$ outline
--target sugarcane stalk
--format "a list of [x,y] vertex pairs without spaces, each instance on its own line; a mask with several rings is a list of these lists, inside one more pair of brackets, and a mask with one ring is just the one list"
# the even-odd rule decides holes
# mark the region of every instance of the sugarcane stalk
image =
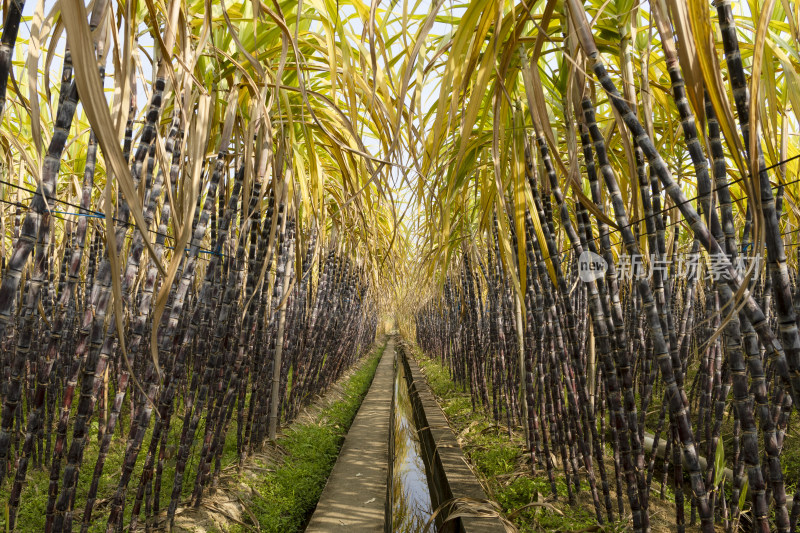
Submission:
[[[691,426],[686,407],[685,393],[682,386],[677,382],[667,342],[649,283],[641,269],[634,273],[636,288],[643,302],[655,351],[655,357],[660,369],[669,400],[670,413],[678,427],[678,431],[689,475],[692,480],[692,488],[699,504],[700,514],[704,530],[710,533],[713,529],[713,521],[708,504],[706,491],[701,474]],[[638,244],[631,230],[614,173],[607,163],[601,165],[601,173],[612,201],[616,218],[628,255],[632,258],[641,257]],[[593,105],[587,97],[582,103],[588,125],[594,124]],[[596,127],[590,129],[596,149],[604,144],[603,137],[597,135],[598,131]]]
[[[270,403],[269,426],[268,438],[272,440],[276,439],[279,412],[280,368],[284,342],[284,336],[286,320],[286,304],[280,306],[277,326],[275,352],[273,358],[272,387]],[[278,301],[288,297],[289,284],[294,261],[294,252],[293,239],[294,225],[291,221],[287,226],[287,250],[283,264],[279,262],[276,276],[280,278],[282,286],[278,295]]]
[[[12,0],[8,5],[2,33],[0,36],[0,121],[2,120],[4,112],[8,78],[12,67],[12,58],[17,38],[19,28],[25,3],[25,0]],[[3,336],[2,330],[0,330],[0,337]]]

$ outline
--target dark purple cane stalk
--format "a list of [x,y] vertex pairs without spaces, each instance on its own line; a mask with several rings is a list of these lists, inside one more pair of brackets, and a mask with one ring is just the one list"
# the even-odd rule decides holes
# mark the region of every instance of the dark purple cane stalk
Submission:
[[295,326],[292,329],[291,334],[296,339],[294,343],[298,345],[295,356],[296,360],[293,375],[293,381],[288,402],[288,417],[293,418],[297,414],[299,394],[310,362],[308,350],[306,350],[308,337],[309,311],[308,307],[312,299],[310,289],[312,278],[313,258],[316,250],[317,236],[317,229],[315,225],[312,231],[303,262],[302,276],[298,290],[298,300],[297,307],[300,315],[295,322]]
[[[784,247],[778,218],[779,214],[773,194],[760,143],[756,142],[756,154],[750,153],[750,100],[733,17],[730,2],[718,0],[714,2],[717,10],[727,66],[746,154],[757,157],[760,194],[760,205],[764,221],[767,252],[768,282],[772,283],[772,291],[765,291],[765,302],[762,306],[766,316],[769,311],[768,297],[771,293],[775,298],[780,337],[785,353],[786,362],[791,373],[800,376],[800,333],[798,329]],[[770,451],[770,482],[775,502],[775,513],[776,525],[779,531],[788,531],[790,526],[782,473],[777,443],[770,438],[766,443]],[[755,507],[756,519],[766,518],[766,509]],[[795,401],[799,398],[795,389]]]
[[[239,424],[245,428],[242,435],[242,443],[243,457],[247,456],[253,448],[253,443],[251,439],[257,393],[259,389],[258,375],[262,366],[263,352],[262,338],[263,340],[268,293],[268,283],[262,282],[255,297],[255,301],[257,312],[255,318],[255,330],[252,342],[252,354],[249,360],[248,372],[251,377],[250,381],[251,398],[248,404],[247,414],[242,413],[246,419]],[[269,258],[265,260],[266,254],[266,244],[269,240],[273,225],[277,220],[277,216],[274,217],[274,195],[270,195],[266,218],[262,230],[260,239],[263,244],[259,248],[259,253],[256,265],[269,265],[274,255],[271,250],[275,247],[270,248]],[[324,274],[320,281],[320,286],[324,286]],[[248,384],[244,383],[245,390]]]
[[[763,501],[765,488],[759,460],[755,423],[751,412],[743,414],[742,409],[751,410],[748,406],[750,400],[749,389],[754,392],[768,453],[778,461],[770,460],[771,469],[780,465],[779,452],[776,448],[774,425],[769,413],[765,381],[756,333],[746,314],[740,312],[738,318],[741,324],[741,331],[752,381],[752,389],[748,387],[743,362],[736,358],[731,362],[731,355],[726,358],[730,363],[733,380],[734,404],[737,408],[737,420],[742,430],[742,466],[747,466],[751,496],[754,500],[754,508],[765,508],[767,502]],[[714,163],[713,167],[716,186],[720,200],[720,210],[722,218],[722,229],[712,223],[712,228],[716,228],[714,237],[720,242],[724,242],[729,259],[733,262],[738,258],[730,196],[728,188],[724,157],[719,136],[719,127],[711,105],[707,98],[706,111],[708,118],[709,137]],[[721,293],[723,306],[727,307],[732,299],[731,289],[722,288]],[[756,521],[762,529],[768,526],[763,513]],[[738,480],[734,485],[734,505],[738,507]],[[725,346],[731,345],[729,340]]]
[[[664,163],[641,124],[622,99],[601,62],[595,62],[593,68],[594,74],[609,95],[613,104],[622,117],[628,127],[636,137],[657,176],[688,222],[698,240],[713,254],[721,252],[719,244],[709,233],[708,229],[691,206],[685,200],[683,193],[673,180],[670,172]],[[794,359],[790,365],[783,349],[764,318],[764,314],[747,290],[743,288],[744,296],[744,311],[769,352],[779,376],[791,386],[793,395],[796,399],[800,390],[800,371],[796,367]],[[592,37],[585,22],[579,15],[583,11],[574,0],[570,2],[570,11],[579,29],[578,33],[582,47],[594,61],[598,53]],[[704,495],[704,488],[693,480],[693,489],[699,500],[701,518],[707,528],[712,527],[708,509],[702,500]],[[742,280],[728,260],[723,256],[723,265],[729,273],[728,283],[732,290],[739,290]],[[784,334],[785,340],[796,340],[797,326],[795,321]],[[777,239],[773,235],[768,238],[775,253],[782,246],[775,243]],[[789,346],[790,358],[794,358],[799,343]],[[755,509],[757,515],[763,515],[766,509]],[[769,180],[762,180],[762,189],[765,183],[769,189]],[[769,257],[775,257],[780,264],[780,258],[771,253]],[[694,465],[690,465],[691,472]]]
[[[28,416],[28,424],[21,456],[18,464],[13,487],[9,499],[9,527],[13,530],[13,523],[24,485],[30,455],[34,439],[41,436],[46,394],[54,396],[54,388],[47,389],[51,383],[51,372],[60,357],[59,350],[69,314],[68,309],[73,303],[73,296],[79,280],[79,272],[84,250],[88,221],[87,216],[81,216],[78,220],[69,257],[65,254],[63,261],[66,271],[62,270],[66,277],[66,282],[61,284],[58,307],[50,333],[44,356],[39,362],[37,376],[37,384],[33,404]],[[82,210],[87,210],[90,205],[98,146],[94,134],[90,133],[83,178],[83,186],[80,206]],[[49,457],[49,432],[48,446],[44,456]]]
[[292,219],[287,223],[286,252],[283,261],[278,263],[276,277],[276,288],[280,282],[282,286],[276,294],[276,301],[279,303],[277,329],[275,336],[275,350],[272,360],[272,386],[270,404],[268,438],[272,440],[276,438],[278,422],[280,416],[279,409],[280,404],[279,397],[282,350],[283,352],[286,317],[288,304],[282,302],[288,297],[289,284],[294,266],[294,223]]
[[[669,27],[664,21],[660,19],[659,26],[676,104],[681,117],[681,121],[688,148],[696,171],[700,199],[707,225],[710,225],[711,213],[711,183],[708,172],[708,166],[697,136],[694,120],[686,97],[683,80],[678,65],[678,61]],[[788,526],[788,518],[785,508],[781,511],[781,505],[785,505],[785,495],[780,464],[779,451],[776,446],[774,426],[768,414],[765,394],[757,395],[762,415],[762,424],[771,472],[770,478],[778,507],[776,514],[779,530],[786,530]],[[728,42],[726,49],[726,57],[729,57],[729,69],[736,70],[737,65],[741,71],[741,59],[737,64],[738,45],[730,45],[730,35],[726,35]],[[714,236],[718,242],[732,243],[732,232],[730,214],[723,212],[724,224],[728,229],[723,236],[721,232],[716,232]],[[716,152],[714,165],[724,165],[724,159],[720,157],[718,127],[715,119],[713,126],[717,131],[712,146],[712,155]],[[740,102],[741,98],[736,98],[745,139],[747,143],[747,123],[746,102]],[[715,168],[716,181],[725,181],[724,168]],[[756,377],[762,373],[751,365],[751,371],[756,379],[757,389],[764,390],[757,385],[764,379]],[[727,187],[723,187],[722,199],[728,204],[724,208],[729,209],[730,198],[727,192]],[[749,343],[752,348],[747,352],[752,352],[749,359],[760,368],[760,357],[758,363],[754,360],[756,356],[753,344]],[[724,34],[727,28],[735,41],[735,28],[726,25],[723,29]],[[735,245],[727,246],[729,254],[736,254]],[[753,494],[756,498],[760,493],[757,486],[753,486]],[[768,186],[770,197],[762,199],[768,204],[771,200],[771,188]],[[760,517],[756,514],[756,519],[763,524],[766,517]],[[724,7],[720,7],[721,26],[723,18]],[[756,509],[761,506],[761,502],[753,502]],[[774,252],[769,251],[770,258],[774,257]],[[709,457],[713,457],[711,448],[709,448]],[[742,95],[741,90],[737,93],[735,88],[735,95]],[[731,79],[734,84],[734,78],[738,79],[734,74]],[[740,88],[744,86],[742,77]],[[749,323],[745,332],[749,333]],[[788,340],[784,336],[784,346]],[[725,22],[733,23],[731,18]],[[744,98],[746,98],[746,89],[744,89]],[[730,13],[729,5],[726,13]],[[732,341],[729,337],[727,345]],[[739,401],[744,401],[741,395]],[[765,217],[769,216],[765,210]],[[751,468],[756,466],[751,463]],[[732,260],[736,256],[731,255]]]
[[[674,181],[671,173],[644,128],[619,93],[604,67],[600,62],[595,61],[592,69],[595,76],[610,98],[612,104],[617,110],[641,147],[650,164],[652,171],[662,184],[698,240],[709,252],[720,259],[721,269],[727,272],[725,280],[734,292],[738,291],[742,284],[742,278],[727,258],[719,244],[713,237],[696,211],[687,200],[683,192]],[[759,339],[766,348],[782,381],[791,386],[793,398],[800,398],[800,370],[789,366],[783,347],[766,321],[763,312],[749,290],[743,289],[743,310],[757,332]],[[584,21],[579,18],[575,18],[581,45],[593,61],[599,55],[593,39]],[[570,0],[570,13],[575,16],[582,11],[575,0]]]
[[[299,376],[307,361],[306,354],[301,348],[304,342],[301,333],[307,324],[308,308],[308,288],[311,276],[312,259],[316,240],[316,227],[314,227],[301,261],[301,268],[298,273],[296,294],[292,297],[293,303],[289,330],[287,334],[287,363],[282,371],[281,381],[288,383],[284,392],[281,408],[283,410],[286,422],[293,420],[296,414],[296,395]],[[291,385],[289,381],[288,371],[291,371]]]
[[[135,366],[150,309],[157,268],[151,263],[144,286],[140,302],[140,311],[134,322],[131,333],[131,339],[127,346],[128,354],[128,361],[119,373],[115,397],[110,413],[105,433],[102,437],[92,478],[87,496],[80,530],[84,533],[88,530],[100,480],[122,406],[131,378],[127,365]],[[160,169],[152,189],[147,189],[144,216],[147,225],[151,224],[155,215],[156,203],[160,197],[164,182],[164,170]],[[180,149],[176,150],[176,145],[180,139],[178,132],[180,119],[176,118],[173,122],[170,133],[165,145],[166,153],[172,155],[170,172],[174,180],[177,176],[180,159]],[[169,203],[165,202],[162,208],[161,221],[156,243],[156,253],[163,253],[165,234],[171,211]],[[132,247],[131,258],[141,255],[144,243],[140,235],[136,233]],[[130,272],[132,266],[129,261],[128,269]],[[133,280],[126,277],[129,283]]]
[[[70,82],[72,71],[71,64],[67,53],[62,79],[62,90],[65,94],[62,104],[58,107],[53,136],[44,159],[42,170],[42,178],[21,227],[19,236],[14,243],[13,250],[2,279],[0,290],[0,339],[4,338],[6,325],[10,320],[23,269],[36,242],[50,233],[51,218],[48,212],[55,196],[56,183],[61,163],[61,159],[78,101],[77,91],[74,82]],[[0,485],[6,477],[14,416],[20,401],[23,368],[27,359],[29,337],[27,342],[23,339],[22,350],[17,349],[11,366],[11,379],[6,388],[0,426]],[[35,307],[38,303],[38,287],[29,292],[26,308],[31,311],[25,316],[31,316]],[[9,15],[13,14],[14,6]]]
[[[0,339],[5,338],[7,324],[12,318],[11,314],[17,296],[23,268],[33,248],[40,231],[49,229],[49,218],[44,218],[55,196],[57,179],[60,168],[62,155],[73,119],[78,100],[77,89],[74,83],[70,82],[72,74],[72,65],[68,49],[65,54],[59,105],[57,111],[53,135],[43,162],[41,179],[27,213],[19,228],[4,272],[0,289]],[[0,462],[4,461],[5,454],[2,430],[0,430]],[[13,15],[15,3],[13,2],[9,16]],[[5,466],[1,466],[0,477],[3,477]],[[2,106],[5,98],[1,98],[0,104]]]
[[[208,191],[202,209],[197,209],[191,244],[180,276],[176,281],[177,285],[168,310],[162,317],[164,323],[159,333],[159,352],[167,352],[172,346],[172,341],[178,332],[179,321],[182,316],[187,294],[195,271],[200,244],[205,235],[210,215],[225,165],[225,151],[219,153],[212,173]],[[157,396],[160,388],[155,375],[155,370],[151,365],[147,373],[150,379],[155,379],[148,387],[147,398],[139,412],[136,428],[128,439],[122,471],[112,502],[106,530],[111,533],[121,521],[125,494],[136,463],[138,454],[152,415],[152,405],[158,400]],[[170,405],[161,402],[159,406],[159,417],[155,425],[132,513],[132,524],[137,520],[145,486],[151,478],[155,453]],[[219,256],[214,254],[206,271],[208,277],[212,274]],[[174,387],[172,380],[181,378],[167,373],[165,386]],[[182,370],[183,361],[176,358],[173,367]],[[215,251],[220,249],[216,241]]]
[[[207,301],[213,288],[213,281],[215,268],[220,256],[214,255],[211,259],[191,316],[184,332],[171,370],[168,374],[158,404],[160,416],[155,423],[132,511],[132,529],[137,521],[145,491],[153,475],[154,464],[159,445],[163,450],[174,405],[173,401],[179,382],[183,379],[188,357],[201,319],[203,308],[201,303]],[[135,437],[129,440],[123,471],[123,477],[120,481],[115,497],[114,507],[108,521],[107,531],[112,530],[115,523],[122,519],[121,515],[124,491],[130,478],[152,413],[143,408]],[[212,182],[215,190],[208,194],[198,221],[193,239],[194,253],[190,252],[187,262],[193,266],[196,262],[197,246],[205,232],[220,176],[223,170],[224,158],[222,152],[218,159]],[[215,244],[215,250],[221,250],[228,237],[228,233],[238,199],[244,167],[238,170],[232,193],[219,228],[218,240]],[[179,303],[177,297],[169,319],[171,325]],[[184,272],[184,278],[190,274],[187,268]],[[172,332],[166,332],[164,337],[171,336]],[[177,327],[177,316],[173,327]]]
[[[702,479],[698,457],[694,442],[694,438],[686,408],[685,393],[676,380],[668,344],[661,323],[651,289],[643,272],[639,272],[635,274],[635,285],[642,300],[648,321],[657,361],[669,399],[670,414],[677,424],[688,472],[692,482],[692,488],[699,503],[699,507],[704,530],[710,533],[713,529],[713,518],[710,514],[705,486]],[[630,228],[627,215],[613,170],[608,164],[601,164],[601,171],[612,201],[617,221],[629,257],[640,257],[639,247]],[[594,122],[593,106],[590,100],[584,98],[583,105],[584,112],[596,148],[600,147],[605,139],[597,135],[598,129],[590,127]]]
[[[778,221],[778,213],[760,144],[756,142],[761,200],[760,205],[764,219],[767,250],[767,265],[774,288],[773,292],[776,302],[781,339],[790,371],[800,374],[800,337],[795,316],[784,246]],[[749,157],[750,137],[751,133],[749,93],[738,43],[735,24],[729,0],[716,0],[714,4],[717,10],[724,49],[740,127],[745,148]]]
[[[239,359],[237,368],[233,369],[228,364],[225,378],[213,377],[215,373],[219,374],[220,368],[231,349],[227,339],[230,335],[232,309],[234,294],[238,287],[239,275],[234,265],[241,265],[244,260],[244,237],[240,235],[235,262],[228,261],[227,280],[219,310],[215,317],[211,343],[212,349],[216,352],[207,363],[196,399],[197,404],[192,406],[194,410],[194,416],[189,420],[190,408],[184,421],[184,428],[182,432],[172,493],[167,515],[168,523],[172,522],[183,484],[183,475],[189,450],[201,415],[208,399],[207,419],[203,446],[198,461],[198,482],[203,479],[205,465],[209,456],[210,441],[215,428],[221,428],[219,405],[214,409],[213,398],[226,389],[231,378],[230,371],[237,372],[242,363]],[[251,202],[250,213],[254,211],[255,205]],[[237,181],[242,178],[243,173],[237,175]],[[217,385],[212,388],[212,377]],[[255,195],[251,195],[252,202]],[[242,186],[238,183],[237,188]]]
[[[20,319],[20,323],[13,365],[11,369],[11,381],[9,385],[9,393],[5,401],[8,406],[16,394],[16,434],[21,431],[22,420],[24,419],[23,402],[30,406],[31,402],[30,393],[26,398],[20,399],[20,390],[23,386],[22,381],[26,372],[25,363],[30,367],[35,366],[35,359],[29,356],[32,347],[36,349],[33,340],[36,318],[38,313],[37,304],[41,305],[42,288],[46,277],[47,250],[50,236],[49,225],[49,215],[45,214],[43,221],[45,222],[39,233],[35,246],[33,269],[26,283],[25,304]],[[29,368],[29,374],[35,376],[35,368]],[[19,442],[16,442],[16,454],[20,454]]]
[[[23,9],[25,4],[25,0],[12,0],[8,5],[2,33],[0,37],[0,119],[1,121],[4,113],[8,78],[11,71],[13,52],[16,42]],[[0,338],[3,337],[2,330],[0,330]]]
[[[306,344],[309,348],[307,368],[302,375],[298,395],[298,402],[302,402],[310,393],[313,388],[313,382],[315,381],[318,368],[318,352],[320,332],[324,327],[323,318],[325,316],[323,310],[328,301],[328,297],[332,283],[332,275],[335,256],[332,249],[324,261],[320,261],[320,275],[315,298],[312,305],[305,337],[307,338]],[[247,423],[249,428],[250,416]]]
[[[281,301],[280,292],[282,288],[283,280],[277,277],[281,261],[285,261],[286,248],[285,237],[286,228],[285,215],[286,203],[285,198],[281,198],[278,208],[275,225],[277,233],[276,254],[275,253],[276,276],[273,280],[271,300],[268,310],[270,316],[266,331],[268,338],[264,343],[266,348],[259,362],[258,369],[253,373],[254,383],[250,401],[255,402],[254,417],[257,422],[251,435],[251,443],[256,446],[260,446],[267,434],[269,415],[269,401],[271,397],[272,377],[269,371],[272,367],[276,343],[274,332],[277,327],[277,317],[275,311]],[[269,301],[268,291],[264,291],[265,303]],[[268,262],[273,258],[269,257]],[[276,194],[280,193],[276,190]]]
[[[637,415],[630,361],[625,349],[617,350],[615,358],[619,361],[618,369],[625,404],[616,406],[616,384],[611,382],[607,383],[611,412],[618,420],[614,425],[620,446],[621,461],[626,473],[629,499],[633,498],[642,508],[643,529],[647,527],[646,502],[647,492],[643,477],[643,448],[641,444],[640,424]],[[607,235],[607,227],[601,227],[600,231],[606,230],[606,235],[601,234],[601,243],[606,249],[605,257],[610,271],[606,278],[612,293],[611,317],[616,331],[623,331],[624,323],[619,297],[619,290],[613,266],[613,259],[610,254],[610,245]],[[584,117],[588,131],[592,136],[601,172],[606,179],[612,172],[607,158],[605,147],[594,119],[594,113],[584,105]],[[600,199],[599,186],[595,172],[594,159],[588,137],[584,130],[582,137],[584,153],[590,185],[596,203]],[[610,361],[604,364],[604,374],[607,380],[614,374],[614,364]],[[630,457],[628,442],[632,445],[633,458]],[[637,462],[636,473],[633,469],[633,460]],[[622,333],[618,335],[623,339],[629,336]],[[635,492],[632,486],[635,482]]]
[[[602,312],[606,317],[606,325],[605,329],[601,326],[598,331],[594,332],[596,346],[598,351],[605,349],[615,353],[608,336],[610,318],[607,307],[608,297],[604,279],[596,279],[597,297],[590,287],[589,292],[590,298],[589,302],[590,308],[599,305]],[[601,475],[601,481],[607,515],[610,522],[614,521],[609,485],[606,472],[604,457],[604,449],[602,443],[602,419],[601,421],[601,434],[593,436],[593,444],[596,462]],[[593,253],[599,253],[591,234],[591,225],[587,210],[580,205],[577,215],[579,229],[578,232],[583,246]],[[599,315],[598,311],[589,311]],[[646,494],[641,497],[646,501]],[[602,373],[602,367],[597,371]],[[605,365],[601,360],[601,367]],[[594,390],[600,390],[599,386]]]
[[[555,170],[552,164],[544,137],[538,137],[537,142],[545,169],[548,176],[552,195],[559,207],[560,221],[568,236],[573,251],[579,255],[583,253],[583,246],[572,224],[564,198],[559,186]],[[594,443],[599,440],[596,429],[596,421],[589,401],[584,369],[577,351],[573,351],[573,365],[576,370],[578,401],[581,406],[581,418],[584,428],[584,433],[590,434]],[[606,326],[605,315],[599,300],[599,296],[595,283],[586,284],[592,301],[591,312],[593,323],[598,332],[600,350],[609,350]],[[580,446],[588,475],[596,514],[599,522],[603,523],[602,512],[597,491],[591,452],[583,439],[580,439]],[[533,178],[533,168],[530,152],[526,147],[526,172],[531,187],[535,188],[535,182]],[[554,248],[548,245],[551,255]],[[567,295],[561,294],[565,301]],[[547,240],[547,231],[544,236]],[[638,521],[635,516],[634,522]]]
[[[227,367],[224,382],[228,384],[227,391],[220,404],[219,410],[223,415],[217,425],[217,431],[211,455],[215,462],[215,471],[212,477],[215,480],[221,467],[221,456],[223,449],[225,431],[233,411],[234,394],[238,396],[239,406],[239,421],[243,420],[243,408],[246,380],[248,376],[247,362],[249,358],[244,350],[244,346],[247,341],[246,335],[251,334],[254,329],[255,313],[245,311],[244,319],[240,328],[241,332],[233,367]],[[251,246],[250,253],[251,267],[248,271],[245,287],[245,296],[242,302],[242,307],[246,306],[252,299],[256,286],[257,271],[255,266],[256,252],[255,248],[258,241],[258,225],[251,221],[249,231]],[[244,245],[245,241],[242,237],[237,253],[237,261],[244,262]],[[251,218],[256,211],[256,198],[254,194],[250,199],[249,214]],[[274,199],[271,195],[266,219],[267,225],[271,227],[271,212]],[[243,449],[241,425],[237,429],[237,445],[239,450]],[[259,254],[263,256],[263,251],[259,249]],[[265,239],[263,245],[267,244]]]
[[[81,374],[81,383],[79,401],[74,422],[72,443],[67,454],[67,464],[64,469],[62,490],[55,507],[52,526],[56,533],[71,528],[72,510],[79,471],[88,437],[88,427],[89,419],[93,414],[98,392],[95,383],[98,377],[103,375],[106,368],[108,353],[114,346],[113,327],[106,336],[104,324],[111,295],[111,267],[109,259],[104,259],[100,266],[98,278],[98,296],[94,317],[90,317],[91,323],[83,326],[87,330],[88,350]],[[157,79],[147,119],[134,160],[131,175],[137,187],[142,174],[146,156],[155,137],[165,80]],[[114,245],[121,251],[128,231],[128,221],[130,214],[127,202],[120,198],[117,218],[119,222],[116,232]],[[129,283],[123,283],[125,288],[131,287]]]

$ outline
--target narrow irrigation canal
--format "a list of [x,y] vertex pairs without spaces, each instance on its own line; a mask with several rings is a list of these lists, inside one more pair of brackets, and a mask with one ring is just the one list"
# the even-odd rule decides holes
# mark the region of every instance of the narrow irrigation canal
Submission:
[[413,412],[404,365],[398,360],[395,369],[392,427],[390,446],[390,455],[392,459],[390,484],[391,504],[391,520],[393,532],[404,533],[415,533],[423,531],[432,514],[430,493],[425,465],[422,456],[422,448]]
[[[411,359],[405,360],[401,345],[397,347],[395,337],[390,337],[370,388],[347,435],[338,458],[306,531],[313,533],[359,533],[366,532],[419,533],[423,531],[437,531],[441,533],[503,532],[501,525],[495,519],[462,517],[447,521],[448,512],[456,510],[455,502],[459,500],[485,500],[486,496],[469,467],[444,416],[418,367]],[[436,513],[436,527],[425,527]]]

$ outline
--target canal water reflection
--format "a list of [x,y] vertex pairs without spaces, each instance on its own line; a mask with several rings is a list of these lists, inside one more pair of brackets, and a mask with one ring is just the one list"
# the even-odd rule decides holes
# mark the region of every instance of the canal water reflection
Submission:
[[430,494],[419,440],[415,423],[403,364],[398,361],[396,365],[396,372],[394,388],[393,430],[392,439],[393,458],[391,486],[392,508],[392,531],[398,533],[421,533],[432,514]]

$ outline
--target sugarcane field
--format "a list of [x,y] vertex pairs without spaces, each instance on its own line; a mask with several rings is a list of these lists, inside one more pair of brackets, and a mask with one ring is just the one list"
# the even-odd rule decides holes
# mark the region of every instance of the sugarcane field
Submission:
[[0,0],[0,532],[609,533],[800,533],[800,1],[779,0]]

